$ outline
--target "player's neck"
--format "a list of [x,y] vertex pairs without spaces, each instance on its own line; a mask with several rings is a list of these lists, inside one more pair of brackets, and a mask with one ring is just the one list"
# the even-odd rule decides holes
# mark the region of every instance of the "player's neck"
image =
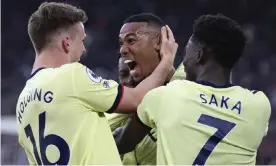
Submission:
[[198,75],[197,79],[195,80],[200,81],[205,81],[213,84],[218,86],[222,86],[230,83],[230,74],[231,70],[227,70],[223,69],[220,67],[212,65],[208,65],[210,66],[205,66]]
[[66,55],[63,54],[58,51],[52,50],[46,50],[42,52],[41,53],[36,55],[35,61],[33,65],[32,73],[38,69],[43,67],[48,68],[56,68],[68,63],[70,63],[70,62]]

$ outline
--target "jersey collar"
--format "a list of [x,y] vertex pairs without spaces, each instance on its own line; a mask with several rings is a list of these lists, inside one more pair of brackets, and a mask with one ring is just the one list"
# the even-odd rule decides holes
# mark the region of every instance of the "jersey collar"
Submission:
[[196,81],[196,83],[201,84],[206,86],[210,86],[216,88],[228,88],[234,86],[236,85],[234,85],[230,83],[229,83],[225,85],[219,85],[221,86],[217,85],[216,85],[212,83],[207,81],[199,80],[200,81]]
[[29,79],[30,79],[40,71],[41,70],[46,68],[44,67],[40,67],[42,68],[39,68],[32,73]]

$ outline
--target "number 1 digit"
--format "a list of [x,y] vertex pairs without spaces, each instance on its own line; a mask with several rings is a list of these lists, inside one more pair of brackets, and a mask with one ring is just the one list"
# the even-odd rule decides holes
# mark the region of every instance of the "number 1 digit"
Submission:
[[38,152],[36,144],[32,130],[30,124],[26,126],[25,129],[25,133],[28,139],[29,137],[31,142],[33,146],[33,148],[34,154],[38,165],[42,165]]
[[210,137],[202,148],[194,161],[193,165],[204,165],[206,162],[208,158],[214,149],[221,140],[237,125],[233,123],[228,121],[216,118],[208,115],[202,114],[198,120],[198,123],[206,125],[212,127],[216,128],[218,130]]

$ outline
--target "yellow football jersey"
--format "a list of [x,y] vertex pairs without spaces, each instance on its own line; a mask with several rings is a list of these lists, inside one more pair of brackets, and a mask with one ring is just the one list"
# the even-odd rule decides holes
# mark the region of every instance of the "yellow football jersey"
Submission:
[[[124,154],[123,157],[122,161],[124,165],[138,165],[136,164],[143,165],[156,165],[156,129],[152,129],[148,135],[137,145],[134,151]],[[118,114],[112,113],[114,114],[106,114],[106,116],[109,122],[110,127],[112,131],[119,127],[124,126],[126,123],[130,115]],[[177,80],[181,80],[186,79],[186,74],[184,71],[184,66],[182,62],[176,70],[173,76],[170,81]]]
[[36,71],[27,82],[19,97],[16,109],[18,129],[19,142],[26,151],[30,164],[39,164],[48,165],[52,164],[63,165],[89,165],[104,164],[109,165],[113,164],[120,165],[121,161],[118,151],[106,118],[103,112],[113,112],[121,99],[123,87],[112,80],[105,80],[97,76],[90,70],[79,63],[73,63],[64,65],[58,68],[41,68]]
[[186,78],[186,74],[184,70],[184,68],[183,61],[176,70],[173,76],[170,81],[171,82],[175,80],[185,80]]
[[250,91],[239,86],[235,86],[229,85],[218,87],[210,83],[201,81],[196,83],[184,80],[180,81],[176,80],[165,86],[160,87],[149,92],[144,98],[137,111],[138,120],[144,127],[157,128],[157,164],[171,165],[175,165],[179,164],[184,165],[237,165],[254,165],[255,163],[257,150],[264,136],[266,135],[267,127],[271,112],[271,107],[268,99],[263,92],[257,91]]

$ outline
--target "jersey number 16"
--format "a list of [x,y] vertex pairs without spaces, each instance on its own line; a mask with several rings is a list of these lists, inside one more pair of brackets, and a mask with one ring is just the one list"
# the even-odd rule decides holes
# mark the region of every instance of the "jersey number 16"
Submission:
[[[38,130],[39,135],[40,155],[39,157],[39,155],[31,126],[28,124],[25,128],[25,133],[28,139],[29,137],[33,147],[33,149],[34,155],[38,165],[43,165],[41,164],[48,165],[68,165],[70,158],[70,150],[68,145],[64,139],[59,136],[54,134],[44,135],[45,127],[46,115],[45,111],[39,115],[39,132]],[[46,154],[46,150],[49,145],[54,145],[59,149],[60,155],[58,160],[57,161],[53,163],[49,161]],[[41,155],[41,160],[40,158]]]

